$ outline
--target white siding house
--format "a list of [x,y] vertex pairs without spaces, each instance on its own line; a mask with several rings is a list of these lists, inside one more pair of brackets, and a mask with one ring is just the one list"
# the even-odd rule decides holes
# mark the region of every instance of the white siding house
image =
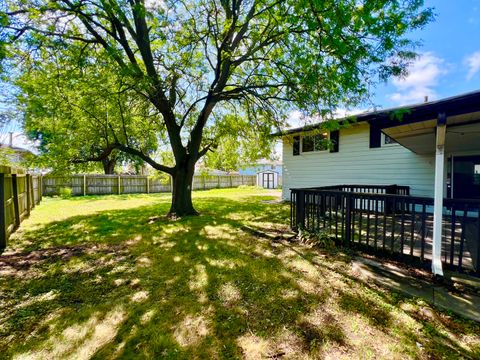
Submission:
[[[335,237],[338,232],[338,222],[341,222],[340,234],[347,243],[366,241],[367,247],[373,240],[375,249],[378,240],[377,223],[379,215],[384,219],[380,240],[385,248],[385,242],[390,242],[390,252],[405,255],[405,239],[410,235],[410,257],[420,248],[420,261],[430,260],[434,275],[443,276],[442,261],[450,266],[470,268],[480,275],[480,120],[480,90],[431,102],[359,114],[352,124],[349,119],[339,119],[339,129],[328,132],[326,124],[320,123],[277,133],[283,140],[283,199],[291,201],[291,228],[326,229],[330,232],[335,225]],[[375,231],[372,237],[370,218],[372,212],[375,218]],[[387,236],[388,225],[392,232]],[[332,185],[331,189],[321,188]]]
[[300,144],[300,155],[293,155],[293,136],[283,136],[283,184],[282,197],[286,200],[290,200],[290,188],[316,187],[341,184],[378,185],[390,185],[394,184],[410,186],[411,195],[432,197],[434,188],[434,172],[435,160],[433,155],[418,155],[397,143],[386,144],[382,135],[381,147],[375,148],[369,147],[370,126],[367,122],[351,124],[350,126],[339,131],[339,152],[321,151],[303,152]]

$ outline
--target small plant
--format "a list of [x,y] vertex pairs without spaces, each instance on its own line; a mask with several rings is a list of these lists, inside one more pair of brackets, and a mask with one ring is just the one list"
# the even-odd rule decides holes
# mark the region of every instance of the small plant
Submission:
[[333,248],[335,246],[335,242],[332,236],[328,231],[324,230],[310,231],[306,229],[299,229],[298,236],[299,242],[303,244],[307,245],[311,247],[319,247],[329,249]]
[[72,195],[72,188],[68,187],[63,187],[59,189],[59,196],[64,199],[70,198]]

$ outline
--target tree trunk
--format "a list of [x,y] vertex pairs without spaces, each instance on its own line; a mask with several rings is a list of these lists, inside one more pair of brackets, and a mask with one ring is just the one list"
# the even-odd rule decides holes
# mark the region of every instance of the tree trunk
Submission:
[[198,212],[194,209],[192,201],[192,188],[194,172],[195,162],[189,161],[182,164],[184,166],[177,166],[175,173],[172,177],[173,178],[172,197],[172,204],[168,216],[174,218],[192,215],[198,215]]
[[102,164],[104,169],[104,173],[108,175],[109,174],[114,174],[115,167],[116,163],[116,158],[108,158],[108,157],[102,160]]

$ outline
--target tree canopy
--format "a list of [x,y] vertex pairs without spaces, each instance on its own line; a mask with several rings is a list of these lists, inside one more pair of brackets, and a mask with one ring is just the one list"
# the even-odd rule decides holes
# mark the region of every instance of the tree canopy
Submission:
[[119,138],[114,147],[119,150],[142,158],[155,168],[172,175],[174,182],[171,214],[183,215],[195,213],[191,200],[191,185],[195,163],[221,141],[223,120],[230,114],[245,119],[244,126],[266,133],[283,123],[288,110],[296,107],[307,114],[326,116],[338,106],[355,106],[368,98],[375,84],[393,75],[402,75],[414,55],[415,42],[407,37],[410,31],[425,26],[432,18],[432,10],[424,7],[421,0],[183,0],[7,0],[0,16],[2,47],[10,56],[20,52],[36,56],[38,51],[56,51],[73,47],[82,49],[74,57],[109,58],[123,81],[122,85],[133,90],[138,98],[145,99],[157,110],[160,120],[154,131],[158,139],[165,139],[174,156],[174,165],[160,164],[135,144],[128,144]]
[[35,161],[60,172],[92,168],[91,163],[101,163],[105,172],[111,174],[116,164],[127,161],[140,166],[143,160],[115,149],[116,143],[133,144],[145,154],[153,154],[157,147],[155,124],[158,119],[158,115],[149,102],[135,96],[130,88],[122,86],[122,81],[106,59],[98,57],[85,59],[81,62],[72,61],[72,47],[53,54],[40,50],[36,57],[25,59],[20,73],[14,82],[18,89],[18,107],[24,115],[23,121],[24,129],[32,140],[39,140],[40,155]]

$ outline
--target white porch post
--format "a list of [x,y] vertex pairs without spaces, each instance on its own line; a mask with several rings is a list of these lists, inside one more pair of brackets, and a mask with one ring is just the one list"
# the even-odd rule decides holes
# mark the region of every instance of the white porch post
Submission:
[[444,173],[445,155],[444,151],[446,132],[446,115],[443,113],[438,116],[436,132],[436,143],[435,166],[434,202],[434,213],[433,236],[432,265],[432,271],[434,275],[443,276],[443,272],[441,258],[442,234],[443,207],[444,187]]

